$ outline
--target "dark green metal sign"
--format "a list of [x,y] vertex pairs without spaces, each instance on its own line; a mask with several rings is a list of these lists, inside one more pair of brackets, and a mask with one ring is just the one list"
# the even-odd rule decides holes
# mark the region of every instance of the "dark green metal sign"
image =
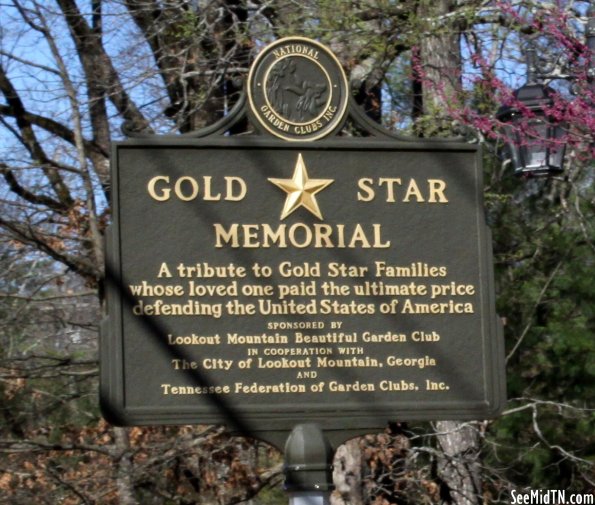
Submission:
[[102,407],[107,418],[118,424],[223,423],[241,431],[260,432],[288,431],[299,422],[317,421],[323,429],[361,431],[383,427],[388,420],[485,418],[497,414],[504,401],[503,353],[495,314],[490,235],[484,222],[480,160],[477,148],[465,144],[362,141],[355,144],[333,140],[307,144],[254,140],[136,140],[117,144],[113,154],[113,223],[108,264],[110,317],[102,329]]

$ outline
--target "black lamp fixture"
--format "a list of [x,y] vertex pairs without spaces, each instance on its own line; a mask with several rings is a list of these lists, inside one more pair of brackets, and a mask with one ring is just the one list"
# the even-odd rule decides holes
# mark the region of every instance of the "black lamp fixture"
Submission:
[[[527,83],[513,93],[516,105],[501,106],[495,117],[502,123],[505,142],[504,155],[510,160],[515,176],[551,176],[563,172],[565,150],[566,146],[564,138],[567,130],[567,124],[551,116],[548,112],[554,104],[555,91],[550,87],[540,83],[537,73],[535,48],[528,48],[527,53]],[[586,29],[586,36],[590,54],[589,80],[593,81],[593,56],[595,52],[595,7],[589,7]],[[566,78],[572,80],[572,76]]]
[[519,105],[504,106],[499,109],[496,115],[497,119],[503,124],[503,133],[505,137],[505,155],[511,162],[515,175],[522,176],[547,176],[562,173],[565,149],[564,137],[566,129],[566,124],[551,118],[546,112],[553,104],[554,89],[535,82],[528,81],[525,85],[515,91],[514,96]]

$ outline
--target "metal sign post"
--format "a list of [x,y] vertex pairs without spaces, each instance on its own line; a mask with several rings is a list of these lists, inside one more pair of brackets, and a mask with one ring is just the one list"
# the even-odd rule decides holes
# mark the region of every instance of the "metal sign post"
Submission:
[[332,474],[334,452],[329,442],[317,424],[310,423],[297,425],[290,434],[285,445],[284,457],[285,491],[289,494],[289,505],[330,505],[330,493],[334,488]]

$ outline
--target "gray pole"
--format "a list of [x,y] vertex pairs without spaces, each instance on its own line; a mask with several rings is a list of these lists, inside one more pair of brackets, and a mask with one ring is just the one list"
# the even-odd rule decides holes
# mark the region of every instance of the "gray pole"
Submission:
[[289,505],[330,505],[330,495],[334,487],[332,479],[332,465],[334,452],[329,442],[317,424],[308,423],[298,425],[293,429],[286,442],[284,467],[285,481],[285,489],[289,496]]

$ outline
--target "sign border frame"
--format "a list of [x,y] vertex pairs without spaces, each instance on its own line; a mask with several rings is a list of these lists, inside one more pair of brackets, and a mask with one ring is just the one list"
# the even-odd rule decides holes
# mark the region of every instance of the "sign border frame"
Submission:
[[[317,422],[325,432],[333,432],[341,441],[351,435],[367,433],[385,428],[377,422],[382,415],[388,420],[413,421],[425,421],[442,419],[467,420],[496,417],[503,409],[506,399],[504,352],[504,342],[500,320],[495,312],[495,290],[490,230],[481,211],[478,212],[478,241],[486,246],[480,266],[480,276],[487,276],[479,286],[492,289],[483,289],[479,303],[484,313],[484,332],[485,360],[488,352],[493,356],[484,366],[486,401],[474,404],[463,402],[436,402],[440,406],[419,409],[413,401],[374,405],[374,409],[361,410],[355,403],[333,404],[329,409],[296,407],[290,411],[274,412],[261,407],[244,409],[233,408],[225,412],[209,413],[204,405],[178,409],[172,413],[170,407],[126,407],[125,401],[123,335],[122,331],[124,302],[117,286],[122,284],[119,216],[119,153],[121,149],[139,148],[179,148],[260,149],[294,151],[315,149],[341,151],[384,150],[389,151],[474,152],[478,204],[483,210],[483,179],[481,147],[461,142],[434,140],[403,142],[363,138],[357,140],[327,139],[308,145],[301,143],[291,143],[278,139],[248,138],[221,138],[187,139],[176,136],[131,139],[112,144],[112,223],[106,234],[106,293],[110,316],[102,321],[100,329],[100,404],[103,415],[108,421],[117,426],[201,424],[225,424],[234,432],[244,432],[275,443],[282,439],[299,422]],[[229,414],[243,416],[242,423],[235,425]],[[349,426],[345,427],[345,418],[349,418]]]

